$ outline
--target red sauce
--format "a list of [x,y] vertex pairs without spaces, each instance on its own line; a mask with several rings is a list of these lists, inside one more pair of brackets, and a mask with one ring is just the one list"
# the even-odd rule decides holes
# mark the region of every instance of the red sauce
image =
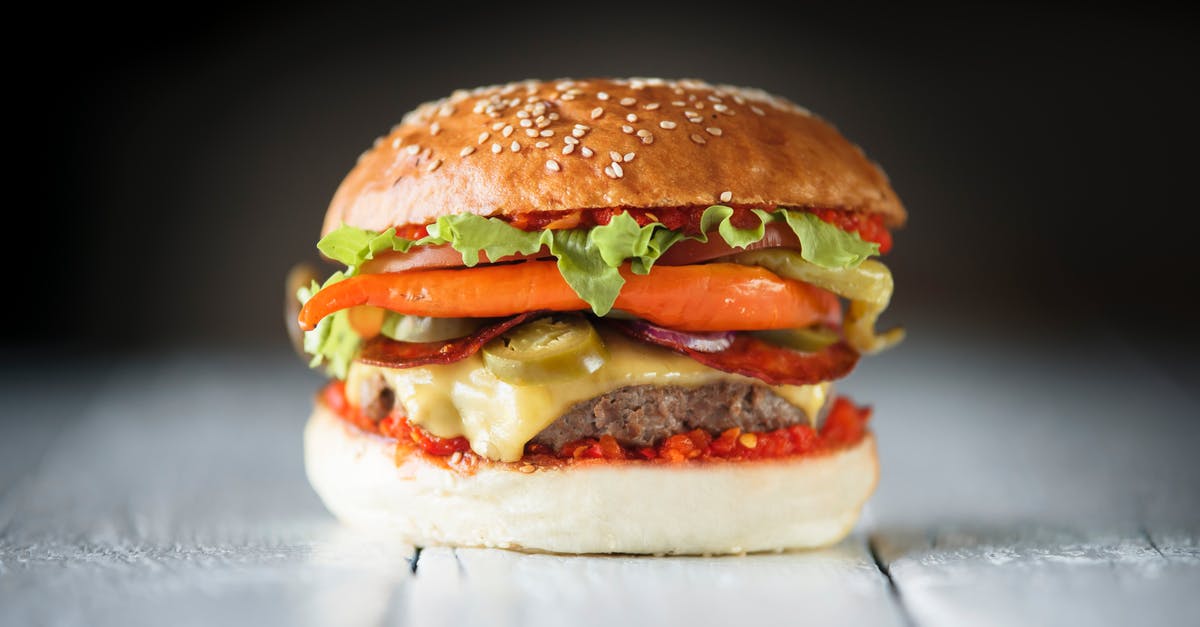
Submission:
[[[701,429],[672,435],[656,446],[639,448],[624,446],[608,435],[596,439],[588,438],[567,444],[556,452],[536,443],[527,445],[524,457],[517,463],[526,466],[559,466],[591,460],[674,463],[689,461],[735,461],[768,459],[828,453],[855,445],[865,436],[872,409],[858,406],[845,397],[837,397],[820,431],[806,425],[797,425],[766,432],[745,432],[735,427],[715,436]],[[399,448],[397,458],[417,450],[432,458],[473,467],[479,460],[464,437],[444,438],[433,435],[396,413],[374,423],[346,400],[344,381],[333,381],[321,392],[326,405],[344,419],[361,429],[395,439]],[[458,453],[458,458],[445,459]]]

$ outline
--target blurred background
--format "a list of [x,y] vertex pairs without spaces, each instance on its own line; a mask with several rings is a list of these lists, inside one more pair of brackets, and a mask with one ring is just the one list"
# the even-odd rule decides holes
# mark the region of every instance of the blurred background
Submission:
[[361,151],[415,105],[459,88],[527,78],[606,76],[688,77],[760,87],[794,100],[829,120],[884,167],[912,216],[889,260],[899,286],[889,320],[909,326],[913,342],[944,328],[966,337],[1047,342],[1096,332],[1134,347],[1152,363],[1196,390],[1198,334],[1192,295],[1200,285],[1194,263],[1199,100],[1194,91],[1198,45],[1195,16],[1153,5],[1050,8],[1033,5],[929,11],[898,4],[884,10],[797,7],[790,16],[748,4],[680,11],[634,5],[469,9],[455,5],[414,12],[393,4],[324,6],[299,2],[252,8],[207,4],[173,17],[147,15],[100,29],[115,9],[87,9],[55,21],[44,41],[76,51],[53,60],[30,48],[13,71],[23,87],[14,126],[26,198],[7,207],[25,227],[8,238],[16,242],[15,299],[7,310],[0,348],[36,358],[66,354],[101,356],[202,346],[287,350],[281,310],[283,276],[294,262],[316,258],[314,245],[328,200]]

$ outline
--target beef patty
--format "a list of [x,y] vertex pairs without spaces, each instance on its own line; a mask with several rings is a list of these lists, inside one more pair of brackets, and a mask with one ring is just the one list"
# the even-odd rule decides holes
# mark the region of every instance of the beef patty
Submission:
[[[722,381],[696,387],[640,385],[623,387],[600,396],[576,403],[531,441],[558,451],[564,444],[582,439],[610,435],[623,445],[641,447],[656,445],[668,436],[700,428],[714,434],[734,427],[753,432],[769,431],[808,421],[807,413],[777,395],[764,385]],[[379,420],[391,411],[395,402],[394,392],[387,387],[382,376],[376,375],[362,379],[360,398],[364,413],[374,420]]]
[[695,387],[639,385],[620,388],[601,396],[577,403],[531,441],[559,450],[564,444],[587,437],[596,438],[608,434],[624,445],[639,447],[652,446],[671,435],[700,428],[714,434],[735,427],[754,432],[768,431],[809,421],[804,411],[786,401],[763,385],[722,381]]

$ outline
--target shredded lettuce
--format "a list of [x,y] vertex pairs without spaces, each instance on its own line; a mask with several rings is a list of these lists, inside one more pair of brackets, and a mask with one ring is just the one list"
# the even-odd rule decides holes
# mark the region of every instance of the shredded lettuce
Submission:
[[[754,208],[759,224],[751,228],[739,228],[732,223],[733,208],[722,205],[709,206],[700,217],[700,235],[689,235],[670,229],[658,222],[640,226],[628,212],[615,215],[608,224],[592,228],[529,232],[517,228],[500,219],[468,214],[443,216],[427,228],[428,236],[414,241],[396,235],[394,228],[380,233],[343,225],[320,240],[317,247],[324,255],[347,266],[346,270],[333,276],[326,284],[356,275],[364,262],[385,251],[407,252],[413,246],[448,244],[461,255],[465,266],[478,265],[481,251],[492,260],[515,254],[533,254],[544,248],[557,260],[557,266],[565,281],[600,317],[609,313],[625,281],[618,270],[627,261],[633,274],[647,274],[659,258],[673,245],[687,238],[706,243],[714,230],[729,247],[744,248],[763,239],[768,222],[784,222],[797,236],[801,244],[800,256],[807,262],[829,270],[854,268],[879,251],[878,245],[823,221],[811,213],[781,209],[771,212]],[[305,336],[305,350],[314,356],[313,367],[327,362],[329,373],[342,379],[359,343],[350,326],[345,310],[331,315]],[[309,294],[298,295],[303,301],[318,289],[315,283]]]

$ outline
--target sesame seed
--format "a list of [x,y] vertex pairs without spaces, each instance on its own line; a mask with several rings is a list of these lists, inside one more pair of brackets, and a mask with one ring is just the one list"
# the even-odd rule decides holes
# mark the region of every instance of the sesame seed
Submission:
[[614,151],[609,151],[609,158],[616,162],[620,162],[622,158],[621,153]]
[[597,98],[602,101],[607,101],[610,97],[608,93],[602,91],[597,94]]
[[505,125],[502,130],[502,135],[505,137],[509,137],[513,133],[513,129],[512,125]]
[[631,113],[626,116],[626,120],[631,123],[636,122],[637,122],[638,118],[636,114]]
[[526,119],[530,117],[530,113],[526,110],[521,110],[516,113],[517,117],[522,119]]
[[405,148],[405,151],[411,155],[416,155],[420,150],[420,145],[410,145]]
[[561,151],[563,155],[568,155],[573,152],[575,148],[575,144],[568,144],[563,147]]
[[502,122],[497,122],[492,125],[491,128],[492,131],[498,131],[505,127],[507,123],[500,121]]
[[714,95],[709,95],[708,97],[707,95],[708,100],[715,103],[721,103],[722,99]]
[[460,152],[460,157],[465,157],[475,152],[475,147],[471,146],[465,146]]
[[536,127],[540,129],[544,128],[550,125],[551,121],[545,118],[540,118],[536,123]]
[[629,152],[624,155],[622,160],[627,163],[632,161],[635,157],[635,153],[633,152]]
[[581,138],[585,135],[587,131],[579,128],[572,129],[571,135],[575,138]]
[[602,116],[604,112],[603,108],[597,107],[592,110],[590,115],[591,119],[596,119]]
[[623,125],[621,128],[624,133],[629,134],[633,133],[634,131],[633,127],[628,125]]
[[615,178],[619,178],[623,176],[623,170],[621,165],[616,160],[610,166],[615,175]]
[[[530,464],[526,464],[520,467],[519,466],[519,471],[527,474],[535,472],[535,467]],[[506,547],[500,547],[503,548],[508,548]]]
[[535,129],[530,128],[532,129],[526,129],[525,134],[529,137],[533,138],[538,136],[538,131]]
[[716,136],[721,136],[723,132],[721,128],[715,127],[708,127],[704,130],[710,134]]
[[552,112],[547,115],[548,119],[552,121],[556,121],[560,118],[559,114],[555,112]]
[[670,130],[676,128],[677,124],[674,121],[664,120],[659,122],[659,126],[664,129]]
[[639,129],[636,134],[640,137],[646,137],[651,135],[650,131],[646,129]]
[[539,134],[543,137],[550,137],[555,135],[554,131],[552,130],[546,129],[548,130],[542,130]]
[[674,106],[681,107],[686,106],[687,102],[677,100],[670,103]]
[[705,144],[706,140],[701,136],[694,133],[690,135],[690,139],[694,142],[701,145]]
[[720,194],[719,198],[721,202],[730,202],[732,198],[732,193],[729,191],[725,191]]
[[521,127],[527,128],[533,125],[533,121],[529,120],[531,119],[525,118],[527,119],[521,119],[519,123]]
[[450,457],[449,462],[452,464],[456,464],[462,461],[463,455],[461,451],[455,451]]
[[401,138],[399,137],[395,137],[391,143],[392,148],[395,149],[399,149],[401,144]]
[[510,150],[513,152],[517,152],[520,150],[521,146],[518,141],[513,141],[510,146]]
[[583,157],[588,158],[592,157],[594,153],[591,149],[585,146],[581,146],[580,152]]
[[696,117],[699,115],[697,112],[690,110],[685,110],[684,113],[685,117],[692,118],[692,117]]
[[547,170],[554,172],[558,172],[561,168],[558,162],[554,160],[547,160],[545,166]]
[[604,169],[604,173],[611,178],[617,178],[617,177],[613,170],[611,166],[606,166]]
[[441,165],[442,161],[440,158],[431,162],[427,167],[427,172],[432,172],[436,170]]
[[441,130],[440,123],[434,121],[430,126],[430,132],[431,136],[435,136],[440,133]]
[[655,102],[653,103],[648,103],[644,105],[644,109],[649,110],[655,110],[659,108],[661,106],[660,103]]
[[704,109],[706,105],[704,102],[695,102],[695,107],[700,110]]
[[723,104],[715,104],[714,106],[713,104],[713,109],[719,112],[723,113],[728,111],[729,110],[727,106]]
[[641,137],[642,143],[648,145],[654,143],[654,136],[648,133],[647,135]]
[[499,154],[503,149],[501,145],[497,143],[493,143],[491,149],[494,154]]
[[701,116],[697,116],[693,117],[688,117],[689,121],[696,124],[700,124],[704,122],[704,118]]
[[623,106],[634,106],[637,102],[636,98],[631,97],[627,97],[620,100],[620,104]]
[[481,133],[478,137],[477,144],[482,144],[490,137],[490,133],[485,131]]
[[751,111],[760,116],[764,116],[765,114],[764,110],[756,106],[751,105],[753,106],[750,107]]
[[585,132],[591,130],[591,127],[581,123],[576,123],[574,126],[575,129],[585,131]]
[[544,141],[539,141],[534,144],[536,148],[543,149],[549,147],[550,145],[548,142]]
[[569,144],[576,144],[580,143],[578,138],[575,136],[565,136],[564,139],[564,143]]

